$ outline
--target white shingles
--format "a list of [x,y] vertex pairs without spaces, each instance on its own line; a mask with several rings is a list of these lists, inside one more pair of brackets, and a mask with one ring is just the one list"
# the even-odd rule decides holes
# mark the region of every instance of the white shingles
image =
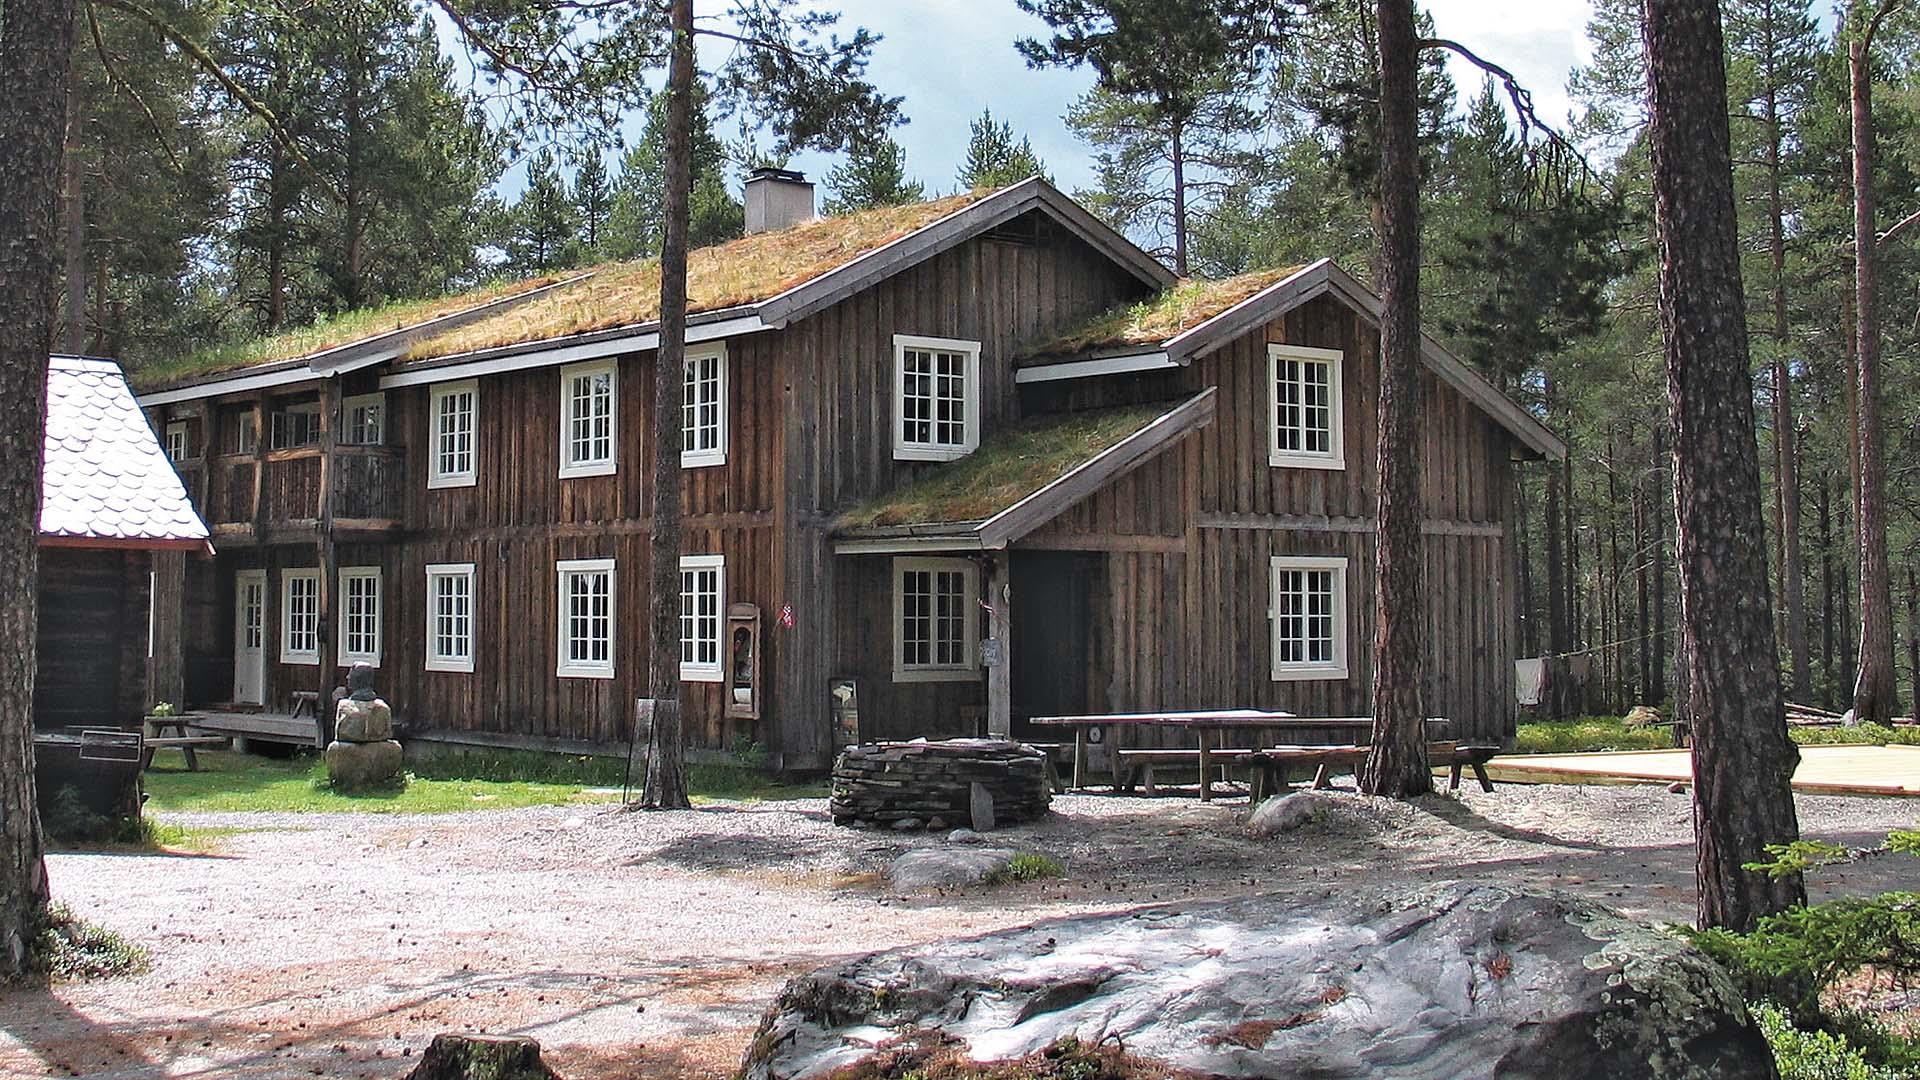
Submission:
[[87,541],[138,547],[206,542],[210,533],[189,500],[179,478],[134,399],[117,364],[104,360],[54,355],[49,359],[47,420],[40,533],[49,540]]

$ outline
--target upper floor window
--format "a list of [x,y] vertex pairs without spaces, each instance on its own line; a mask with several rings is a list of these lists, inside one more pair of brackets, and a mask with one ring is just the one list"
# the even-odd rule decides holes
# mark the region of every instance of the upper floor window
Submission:
[[319,406],[318,402],[308,402],[275,409],[271,414],[269,447],[274,450],[293,449],[317,444],[320,437],[320,425]]
[[281,662],[291,664],[318,664],[319,575],[317,569],[285,570],[283,577],[283,606]]
[[427,646],[425,668],[432,671],[469,672],[474,671],[473,618],[475,566],[471,563],[459,564],[431,564],[426,567],[427,583]]
[[377,393],[346,398],[343,402],[343,430],[340,442],[345,445],[380,445],[384,443],[384,394]]
[[934,681],[978,678],[977,641],[978,568],[969,560],[946,558],[898,558],[894,560],[894,681]]
[[1346,576],[1347,559],[1340,557],[1280,557],[1270,560],[1271,585],[1272,677],[1276,680],[1319,679],[1345,679],[1348,675],[1347,644]]
[[608,475],[615,471],[615,435],[617,428],[617,377],[614,362],[609,361],[565,367],[561,371],[561,454],[560,477]]
[[189,457],[188,442],[188,424],[183,421],[176,421],[166,424],[164,434],[165,440],[164,445],[166,454],[171,461],[177,462],[185,460]]
[[682,426],[683,443],[682,462],[684,468],[725,464],[727,449],[727,355],[724,344],[688,351],[684,384]]
[[614,673],[613,654],[614,560],[610,559],[562,560],[556,564],[558,579],[558,675],[595,678],[612,678]]
[[721,659],[722,611],[724,592],[724,557],[719,555],[692,555],[680,559],[681,589],[681,662],[680,675],[683,680],[717,682],[723,678]]
[[1270,465],[1332,469],[1344,469],[1342,427],[1341,351],[1270,343],[1269,347]]
[[476,453],[477,381],[471,381],[434,385],[430,395],[430,461],[428,487],[437,488],[475,485],[477,477]]
[[355,567],[340,569],[339,661],[343,666],[358,663],[380,666],[382,653],[382,581],[380,567]]
[[895,334],[895,404],[894,457],[903,460],[953,460],[977,448],[979,440],[979,342]]
[[230,441],[228,445],[228,452],[236,454],[252,454],[256,452],[258,444],[258,433],[254,413],[249,410],[233,414],[229,431]]

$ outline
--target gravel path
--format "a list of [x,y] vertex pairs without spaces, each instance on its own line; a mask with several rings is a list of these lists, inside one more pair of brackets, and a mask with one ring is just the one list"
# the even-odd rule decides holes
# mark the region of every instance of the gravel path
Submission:
[[[172,816],[179,824],[244,828],[209,855],[54,854],[49,864],[56,897],[152,949],[154,969],[134,979],[0,995],[0,1075],[105,1077],[280,1076],[400,1077],[434,1032],[465,1029],[533,1034],[568,1078],[727,1075],[765,1007],[786,977],[844,955],[1015,925],[1055,915],[1272,889],[1325,889],[1376,876],[1480,878],[1572,888],[1650,920],[1683,921],[1691,915],[1690,800],[1657,787],[1505,787],[1406,805],[1351,796],[1321,823],[1271,842],[1245,836],[1244,801],[1065,796],[1045,822],[996,833],[994,842],[1055,856],[1068,867],[1062,880],[906,898],[888,892],[879,873],[897,853],[941,839],[833,827],[820,800],[715,806],[667,815],[562,807],[431,816],[237,814]],[[1805,834],[1863,847],[1920,818],[1920,803],[1802,796],[1799,815]],[[1912,876],[1898,860],[1874,857],[1824,876],[1819,893],[1886,889]]]

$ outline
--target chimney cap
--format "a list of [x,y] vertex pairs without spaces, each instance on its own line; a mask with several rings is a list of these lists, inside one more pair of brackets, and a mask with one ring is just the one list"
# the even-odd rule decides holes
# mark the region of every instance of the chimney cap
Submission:
[[776,180],[794,183],[805,183],[805,176],[803,172],[771,166],[756,166],[749,171],[747,178],[749,182],[756,180]]

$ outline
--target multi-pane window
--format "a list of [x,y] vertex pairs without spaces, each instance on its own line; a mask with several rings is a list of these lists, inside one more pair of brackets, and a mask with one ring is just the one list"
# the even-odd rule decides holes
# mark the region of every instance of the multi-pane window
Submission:
[[293,664],[318,664],[318,650],[319,577],[317,570],[288,570],[283,575],[282,662]]
[[612,678],[613,671],[614,561],[610,559],[562,561],[558,563],[559,660],[556,673],[563,676]]
[[473,630],[474,606],[474,564],[432,564],[427,566],[426,623],[427,643],[425,668],[432,671],[472,672],[474,668]]
[[617,423],[616,370],[612,362],[569,366],[561,370],[561,477],[605,475],[615,471],[615,435]]
[[692,681],[720,681],[723,674],[721,659],[722,613],[724,590],[724,557],[719,555],[682,556],[680,564],[681,679]]
[[431,425],[429,487],[437,488],[474,485],[477,477],[476,450],[477,382],[468,381],[435,386],[430,395]]
[[895,458],[909,460],[949,460],[965,455],[979,444],[979,409],[978,376],[980,347],[977,342],[895,335]]
[[188,456],[188,425],[183,421],[176,421],[167,424],[165,428],[165,452],[170,460],[176,462],[185,460]]
[[1333,557],[1274,557],[1271,561],[1272,670],[1274,679],[1346,678],[1347,674],[1347,621],[1345,595],[1346,558]]
[[384,394],[371,394],[344,399],[342,406],[344,419],[341,443],[345,445],[379,445],[384,443]]
[[1340,351],[1284,345],[1269,345],[1270,432],[1269,458],[1271,465],[1336,469],[1343,468]]
[[382,604],[381,571],[376,566],[340,569],[339,662],[343,665],[365,663],[378,667],[381,661],[382,647]]
[[919,681],[978,678],[976,609],[978,605],[977,567],[965,559],[901,558],[894,560],[895,681]]
[[320,425],[319,406],[316,401],[276,409],[270,415],[270,448],[276,450],[299,448],[317,444],[320,437]]
[[682,463],[684,467],[725,464],[727,444],[726,390],[727,358],[724,346],[688,352],[683,393],[682,436],[683,442]]
[[229,452],[236,454],[252,454],[256,452],[258,443],[258,434],[253,411],[243,411],[233,415],[230,430],[231,438]]

